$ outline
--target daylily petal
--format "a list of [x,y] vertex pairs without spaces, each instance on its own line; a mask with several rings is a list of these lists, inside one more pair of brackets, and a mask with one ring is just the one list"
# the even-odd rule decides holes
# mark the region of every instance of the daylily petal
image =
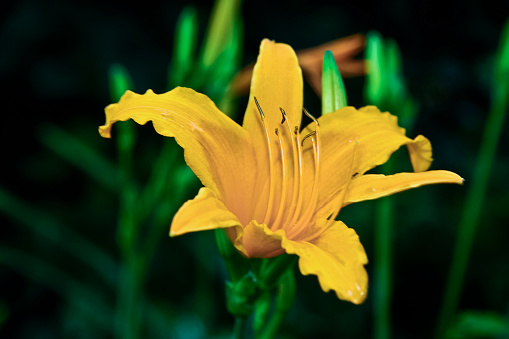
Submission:
[[[310,242],[301,242],[288,240],[285,236],[282,239],[282,247],[290,254],[297,254],[299,257],[299,267],[302,274],[307,275],[312,274],[317,275],[321,288],[326,292],[330,290],[334,290],[338,298],[358,304],[362,303],[365,299],[367,294],[368,278],[364,265],[368,262],[366,254],[357,234],[340,221],[336,221],[324,232],[316,239]],[[326,221],[322,218],[321,222],[323,226]]]
[[408,143],[407,146],[409,153],[412,165],[415,172],[421,172],[425,171],[429,168],[432,161],[432,149],[430,141],[425,137],[419,134],[413,141],[412,143]]
[[345,198],[343,202],[343,206],[356,202],[375,199],[424,185],[449,183],[462,184],[463,180],[460,176],[450,171],[438,170],[418,173],[400,173],[388,176],[375,174],[362,175],[353,179],[350,184]]
[[[352,169],[353,174],[361,175],[370,169],[387,161],[392,153],[403,145],[410,145],[409,150],[415,171],[422,171],[428,168],[431,162],[431,146],[425,137],[419,136],[414,140],[405,136],[405,130],[397,125],[397,118],[389,113],[381,113],[375,106],[368,106],[357,110],[352,107],[345,107],[335,112],[322,116],[318,120],[320,124],[321,144],[321,157],[318,205],[323,207],[333,201],[350,177],[342,175],[346,169]],[[313,162],[310,157],[311,143],[305,143],[304,148],[307,157],[304,162],[305,168],[305,173],[312,173]],[[325,217],[335,209],[330,206],[316,215],[320,217]],[[301,133],[302,137],[315,129],[314,124],[310,124]],[[355,162],[352,168],[352,151],[354,154]]]
[[117,121],[124,121],[131,118],[141,125],[151,120],[156,131],[163,136],[174,137],[179,145],[185,149],[185,161],[206,187],[212,189],[217,197],[243,222],[249,222],[245,206],[250,206],[256,170],[256,164],[251,139],[246,131],[218,109],[208,97],[186,88],[177,88],[169,92],[158,95],[149,90],[143,96],[129,91],[122,97],[118,104],[109,105],[106,109],[106,124],[98,129],[103,137],[110,137],[111,125]]
[[257,98],[264,112],[266,121],[269,128],[270,133],[273,133],[274,129],[280,125],[282,116],[279,108],[281,107],[286,111],[287,117],[292,124],[296,126],[300,126],[302,114],[303,94],[303,86],[302,73],[295,53],[289,45],[274,42],[264,38],[261,44],[260,51],[253,73],[249,100],[243,123],[244,128],[249,131],[252,135],[260,135],[260,142],[257,144],[265,145],[265,133],[259,112],[254,101],[254,97]]
[[170,236],[178,236],[186,233],[200,231],[211,230],[221,228],[242,227],[237,217],[227,209],[225,205],[221,201],[217,199],[212,190],[206,187],[202,187],[195,198],[184,203],[174,216],[170,230]]
[[[271,159],[268,153],[268,138],[270,141],[272,149],[277,150],[278,146],[275,130],[281,126],[282,115],[279,108],[282,107],[286,112],[288,121],[294,126],[300,126],[302,114],[303,90],[302,73],[295,53],[290,46],[265,39],[261,42],[260,51],[254,70],[251,85],[250,97],[244,119],[243,126],[250,134],[255,149],[257,162],[259,165],[256,169],[259,179],[255,187],[259,206],[268,206],[268,195],[261,193],[270,177],[269,168],[275,160]],[[263,120],[253,98],[256,97],[264,113]],[[273,151],[274,159],[279,155]],[[258,213],[254,218],[259,218]],[[277,174],[273,170],[272,175]]]
[[269,258],[285,253],[281,245],[281,240],[284,236],[284,231],[280,230],[273,232],[264,224],[260,224],[255,221],[252,221],[243,229],[241,239],[236,243],[241,242],[243,246],[236,245],[234,241],[234,245],[242,252],[241,248],[245,249],[247,257],[254,258]]
[[[431,154],[431,146],[428,139],[420,135],[413,140],[405,136],[405,130],[397,125],[397,117],[387,112],[382,113],[374,106],[367,106],[357,110],[352,107],[345,107],[335,112],[322,116],[318,119],[322,138],[322,145],[334,145],[325,151],[324,162],[332,161],[332,158],[337,158],[342,156],[344,152],[337,152],[350,142],[358,143],[355,164],[355,172],[362,174],[376,166],[385,163],[393,152],[403,145],[410,145],[409,150],[415,171],[423,171],[428,169],[432,161]],[[305,135],[314,129],[314,125],[310,124],[302,131],[301,135]]]

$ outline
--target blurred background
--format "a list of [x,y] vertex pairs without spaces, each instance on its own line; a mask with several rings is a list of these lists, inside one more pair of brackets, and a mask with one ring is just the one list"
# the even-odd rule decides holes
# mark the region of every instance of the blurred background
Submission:
[[[117,141],[100,138],[96,128],[104,123],[104,107],[111,103],[109,66],[120,63],[129,73],[138,94],[150,88],[159,94],[167,90],[177,20],[185,5],[196,7],[199,44],[204,39],[213,1],[158,1],[130,4],[119,1],[50,1],[23,0],[4,3],[0,16],[0,65],[2,109],[0,140],[2,147],[0,267],[0,338],[112,338],[119,279],[118,263],[122,261],[118,231],[120,195],[116,187]],[[396,198],[396,223],[393,229],[393,249],[392,338],[431,338],[435,329],[463,206],[491,104],[494,60],[504,23],[509,16],[509,1],[367,1],[359,2],[322,0],[282,2],[261,0],[244,2],[239,9],[243,20],[241,67],[255,61],[261,39],[268,38],[289,44],[297,51],[353,34],[376,30],[384,37],[394,39],[399,46],[408,91],[419,106],[411,137],[423,133],[435,147],[433,169],[448,169],[466,178],[464,186],[429,186],[399,194]],[[146,268],[141,327],[142,338],[228,338],[233,322],[224,304],[225,268],[215,246],[213,233],[192,234],[177,238],[168,238],[169,222],[156,238],[153,255]],[[509,180],[509,140],[505,121],[494,162],[458,309],[497,313],[503,319],[509,315]],[[280,330],[280,338],[373,338],[373,298],[358,306],[337,299],[333,293],[323,293],[315,276],[297,275],[297,294],[294,305]],[[140,182],[146,181],[164,140],[149,126],[137,126],[132,168]],[[342,209],[340,219],[357,231],[372,263],[374,202],[364,202]],[[365,76],[344,79],[350,105],[360,107],[366,104],[363,95]],[[183,169],[170,175],[188,178],[188,188],[168,207],[170,212],[195,195],[200,183]],[[306,82],[304,102],[307,109],[320,115],[320,99]],[[247,97],[238,97],[236,121],[241,121]],[[175,158],[182,163],[182,155],[175,146]],[[404,160],[396,172],[410,168]],[[372,264],[366,267],[371,277]]]

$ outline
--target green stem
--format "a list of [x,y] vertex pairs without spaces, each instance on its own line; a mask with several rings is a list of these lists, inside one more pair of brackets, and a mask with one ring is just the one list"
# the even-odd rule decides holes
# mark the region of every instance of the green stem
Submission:
[[496,153],[496,149],[503,125],[504,118],[507,108],[507,101],[504,94],[496,90],[488,119],[485,126],[480,152],[474,170],[470,187],[468,191],[465,204],[459,226],[457,238],[442,304],[435,336],[439,339],[443,337],[452,317],[456,311],[462,288],[465,273],[481,211],[482,205],[486,191],[491,169]]
[[122,262],[117,299],[116,320],[116,337],[119,339],[134,339],[139,338],[141,321],[141,312],[143,301],[143,290],[142,290],[145,267],[145,263],[138,254],[137,247],[137,241],[139,237],[140,220],[135,216],[135,209],[138,193],[134,186],[132,175],[132,151],[134,144],[134,129],[133,122],[129,121],[118,125],[119,133],[117,142],[118,148],[118,159],[120,170],[122,175],[121,180],[122,184],[121,188],[119,222],[118,231],[118,240],[120,248]]
[[[375,213],[375,217],[374,270],[374,291],[373,295],[374,301],[374,337],[377,339],[387,339],[391,337],[390,315],[391,311],[390,303],[392,291],[392,226],[394,223],[394,199],[391,197],[385,197],[376,202]],[[388,174],[392,172],[393,163],[395,159],[385,164],[382,169],[384,173]]]
[[275,312],[269,319],[266,326],[263,331],[256,339],[274,339],[278,331],[286,316],[287,312]]
[[235,339],[242,339],[246,338],[247,326],[247,318],[243,317],[236,317],[234,326],[233,337]]
[[292,266],[289,266],[280,278],[280,282],[275,297],[275,307],[274,312],[261,332],[255,337],[258,339],[274,339],[285,318],[292,306],[296,293],[296,281]]

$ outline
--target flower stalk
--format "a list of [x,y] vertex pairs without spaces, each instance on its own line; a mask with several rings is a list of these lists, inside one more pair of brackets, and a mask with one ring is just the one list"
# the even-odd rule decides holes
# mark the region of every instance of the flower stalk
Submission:
[[491,106],[489,114],[485,125],[478,157],[472,176],[471,184],[467,194],[459,225],[457,237],[442,303],[435,336],[443,339],[450,322],[456,311],[473,242],[480,219],[483,204],[493,164],[505,117],[509,104],[509,19],[505,25],[500,41],[495,64]]

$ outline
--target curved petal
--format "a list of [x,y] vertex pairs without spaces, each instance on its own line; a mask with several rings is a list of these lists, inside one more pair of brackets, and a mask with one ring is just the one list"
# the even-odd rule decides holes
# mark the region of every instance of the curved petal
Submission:
[[254,101],[254,96],[258,100],[265,115],[265,119],[269,128],[269,131],[273,131],[281,123],[281,117],[280,106],[284,109],[291,124],[300,127],[302,114],[303,92],[303,87],[302,72],[296,55],[293,49],[288,45],[265,39],[261,42],[259,55],[253,71],[249,100],[243,123],[243,127],[253,134],[258,134],[265,138],[265,133],[262,125],[259,112]]
[[[372,168],[387,161],[392,153],[403,145],[408,145],[412,163],[416,171],[425,171],[431,163],[431,145],[425,137],[419,135],[415,140],[405,137],[405,130],[397,125],[397,118],[389,113],[381,113],[375,106],[368,106],[357,110],[352,107],[346,107],[332,113],[322,116],[318,120],[320,124],[319,130],[321,137],[320,172],[318,206],[325,206],[331,203],[338,204],[334,200],[350,178],[344,176],[345,171],[351,167],[353,174],[360,175]],[[304,148],[304,153],[308,157],[304,162],[306,176],[311,176],[313,163],[310,157],[312,156],[311,143],[305,143]],[[331,213],[334,208],[327,207],[316,216],[323,217]],[[302,137],[315,129],[315,125],[311,124],[301,132]],[[352,168],[352,154],[354,154],[354,163]]]
[[449,171],[438,170],[418,173],[401,173],[387,176],[370,174],[357,177],[352,180],[347,193],[343,202],[343,206],[356,202],[375,199],[424,185],[448,183],[462,184],[464,180],[458,175]]
[[[368,277],[364,265],[368,262],[366,254],[357,234],[340,221],[336,221],[324,232],[316,239],[310,242],[299,242],[289,240],[283,236],[282,242],[282,246],[289,254],[297,254],[299,257],[299,267],[302,274],[307,275],[312,274],[317,275],[321,288],[326,292],[330,290],[334,290],[338,298],[358,304],[362,303],[365,299],[367,295]],[[321,219],[324,225],[325,220]]]
[[236,216],[228,210],[222,202],[216,198],[212,190],[203,186],[200,190],[195,198],[184,203],[174,216],[170,230],[170,237],[178,236],[186,233],[224,228],[237,227],[243,228]]
[[269,258],[285,253],[281,245],[281,240],[284,236],[284,231],[280,230],[273,232],[264,224],[260,224],[255,221],[251,221],[242,231],[241,237],[237,235],[237,240],[233,241],[236,248],[250,258]]
[[98,129],[103,137],[109,137],[113,122],[131,119],[142,125],[152,120],[156,132],[164,136],[175,137],[178,144],[184,148],[186,162],[206,187],[212,189],[218,198],[244,222],[248,221],[245,206],[250,206],[255,176],[256,162],[251,140],[247,132],[219,110],[209,98],[190,89],[184,88],[177,88],[169,92],[158,95],[149,90],[142,96],[129,91],[124,94],[119,103],[106,106],[106,123]]
[[[259,181],[257,185],[258,189],[256,194],[262,206],[268,206],[268,196],[262,192],[264,186],[270,177],[269,168],[271,164],[268,153],[267,138],[269,138],[273,152],[273,164],[279,156],[277,152],[279,146],[277,136],[275,132],[276,128],[281,128],[282,113],[280,111],[280,107],[284,109],[292,129],[296,126],[300,126],[302,114],[303,90],[302,72],[299,66],[296,54],[290,46],[265,39],[260,44],[260,52],[253,73],[248,104],[244,118],[243,127],[250,133],[256,153],[258,164],[257,170]],[[257,99],[264,114],[263,122],[253,97]]]

